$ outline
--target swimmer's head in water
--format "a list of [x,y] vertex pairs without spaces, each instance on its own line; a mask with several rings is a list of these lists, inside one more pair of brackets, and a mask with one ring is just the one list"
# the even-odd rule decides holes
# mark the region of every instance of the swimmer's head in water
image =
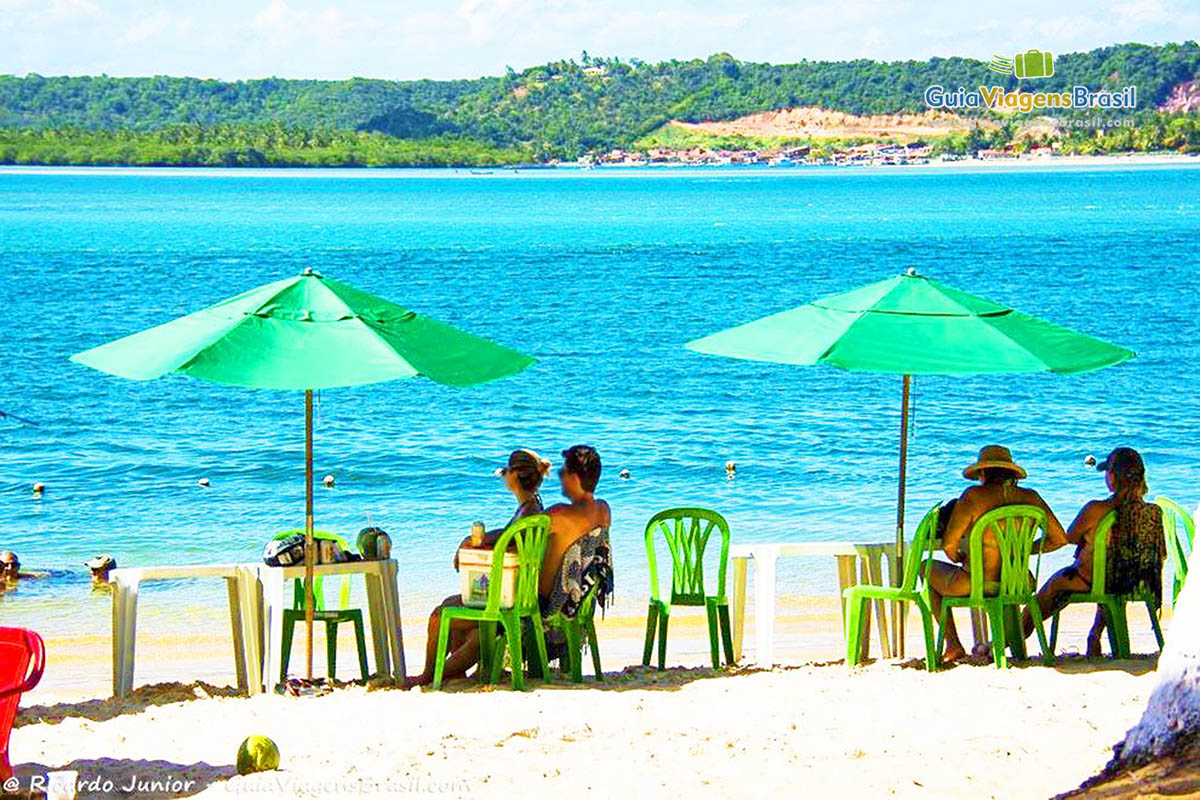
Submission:
[[10,550],[4,550],[0,552],[0,573],[7,577],[16,577],[20,569],[20,563],[18,558],[14,552]]
[[84,564],[91,572],[93,579],[107,581],[109,572],[117,567],[117,563],[111,555],[107,554],[102,554],[84,563]]

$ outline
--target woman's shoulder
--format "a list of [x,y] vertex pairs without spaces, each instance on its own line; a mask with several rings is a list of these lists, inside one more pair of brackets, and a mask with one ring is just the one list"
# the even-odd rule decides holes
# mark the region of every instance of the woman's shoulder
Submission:
[[1115,506],[1110,498],[1095,499],[1085,503],[1081,510],[1080,515],[1085,518],[1098,520],[1110,512],[1114,510]]

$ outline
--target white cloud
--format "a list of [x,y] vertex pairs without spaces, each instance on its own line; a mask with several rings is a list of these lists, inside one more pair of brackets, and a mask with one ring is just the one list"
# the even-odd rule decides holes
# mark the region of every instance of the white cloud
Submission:
[[536,8],[536,4],[531,0],[463,0],[458,9],[457,16],[465,23],[469,40],[477,43],[492,40],[503,33],[502,28],[506,27],[517,18],[529,19]]
[[1161,0],[1130,0],[1132,1],[1113,5],[1112,10],[1124,24],[1142,25],[1149,23],[1160,23],[1170,21],[1174,15]]
[[356,75],[386,78],[443,78],[501,74],[506,64],[521,68],[580,54],[633,57],[649,61],[703,57],[722,50],[749,61],[837,60],[862,57],[887,60],[959,55],[981,59],[1035,47],[1060,54],[1129,41],[1181,41],[1200,28],[1195,0],[1117,0],[1107,8],[1087,0],[1060,0],[1049,10],[1043,0],[1010,0],[1003,10],[982,10],[957,0],[901,4],[886,0],[642,0],[205,0],[202,12],[182,11],[195,6],[174,0],[0,0],[0,72],[57,74],[86,72],[124,75],[179,74],[229,78],[266,76],[340,78]]
[[45,18],[51,22],[64,23],[94,20],[99,18],[103,15],[99,6],[89,0],[50,0],[45,11]]
[[300,8],[293,8],[282,0],[272,0],[250,21],[250,27],[278,39],[292,39],[308,37],[325,40],[338,36],[349,27],[339,8],[330,6],[315,12]]
[[135,44],[159,37],[164,32],[171,26],[173,20],[168,12],[160,10],[131,26],[126,32],[123,38],[126,43]]

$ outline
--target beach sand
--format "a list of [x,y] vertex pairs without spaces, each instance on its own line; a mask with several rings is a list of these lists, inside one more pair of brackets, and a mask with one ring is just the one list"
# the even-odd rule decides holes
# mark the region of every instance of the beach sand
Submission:
[[[50,642],[50,653],[64,652],[60,677],[90,668],[98,686],[56,685],[49,670],[45,686],[26,697],[10,751],[21,776],[68,768],[100,784],[80,796],[122,796],[135,779],[149,782],[137,796],[385,797],[419,792],[448,797],[589,795],[607,797],[723,796],[904,797],[949,796],[1043,798],[1072,789],[1105,766],[1114,743],[1136,722],[1154,685],[1154,658],[1092,663],[1069,657],[1054,668],[1033,664],[1002,671],[985,664],[964,664],[930,675],[910,662],[878,662],[850,672],[839,662],[838,611],[832,598],[807,598],[781,604],[780,651],[789,664],[766,672],[743,667],[717,673],[705,668],[702,614],[673,616],[668,663],[689,665],[663,672],[621,665],[640,662],[641,621],[632,616],[610,617],[601,624],[600,640],[608,676],[603,685],[538,684],[525,694],[458,681],[449,692],[349,687],[320,698],[238,697],[230,690],[189,683],[205,672],[219,684],[230,680],[220,645],[200,659],[180,659],[180,653],[198,653],[203,637],[184,647],[177,641],[140,640],[138,693],[123,701],[101,700],[109,675],[106,649],[89,660],[85,642]],[[250,733],[270,736],[282,751],[281,770],[242,778],[233,773],[237,746]],[[1078,648],[1090,614],[1071,608],[1059,651]],[[411,671],[421,666],[423,645],[417,620],[405,620]],[[1137,653],[1153,651],[1141,615],[1131,614]],[[144,687],[145,676],[160,674],[190,682]],[[343,676],[354,667],[346,637]],[[910,624],[909,656],[921,653]]]

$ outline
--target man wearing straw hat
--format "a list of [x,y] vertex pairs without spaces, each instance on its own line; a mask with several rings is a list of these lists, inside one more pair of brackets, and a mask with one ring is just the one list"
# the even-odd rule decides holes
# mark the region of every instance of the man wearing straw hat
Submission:
[[[1067,544],[1065,532],[1052,511],[1036,491],[1017,485],[1028,473],[1015,462],[1009,449],[1000,445],[989,445],[982,448],[976,461],[963,470],[964,478],[979,483],[965,490],[955,504],[943,537],[943,550],[952,563],[934,560],[931,565],[929,578],[932,612],[939,620],[943,596],[964,596],[970,593],[971,579],[968,569],[967,535],[981,516],[996,508],[1012,505],[1032,505],[1043,509],[1047,515],[1045,551],[1052,550]],[[983,536],[982,562],[986,581],[999,581],[1001,560],[994,532],[988,529]],[[965,653],[951,615],[947,620],[945,633],[946,649],[943,660],[948,663],[963,657]]]

